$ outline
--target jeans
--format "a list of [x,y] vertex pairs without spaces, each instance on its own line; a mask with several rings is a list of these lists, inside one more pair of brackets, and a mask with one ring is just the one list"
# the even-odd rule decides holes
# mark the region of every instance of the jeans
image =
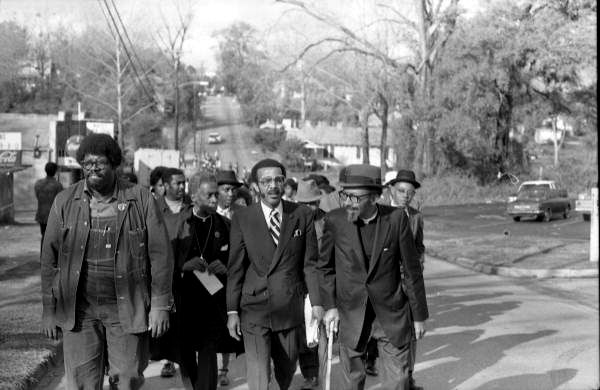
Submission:
[[76,327],[72,330],[63,330],[63,343],[65,372],[68,390],[102,389],[104,379],[105,363],[104,353],[108,352],[109,374],[115,381],[118,389],[139,389],[144,381],[143,372],[147,366],[149,353],[148,342],[148,333],[134,334],[125,333],[120,325],[116,303],[105,303],[100,300],[93,300],[89,299],[78,303],[76,313]]

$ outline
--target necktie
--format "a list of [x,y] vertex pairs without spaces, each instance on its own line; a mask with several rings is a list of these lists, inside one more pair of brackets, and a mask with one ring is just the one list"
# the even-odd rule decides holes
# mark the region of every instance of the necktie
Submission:
[[274,242],[276,246],[278,246],[280,231],[280,225],[279,214],[277,209],[273,209],[270,214],[269,223],[269,231]]

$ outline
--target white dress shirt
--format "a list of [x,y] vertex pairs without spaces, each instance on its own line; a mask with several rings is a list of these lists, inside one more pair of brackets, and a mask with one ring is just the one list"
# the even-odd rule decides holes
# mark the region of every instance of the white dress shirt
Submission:
[[[271,212],[273,209],[272,207],[261,200],[260,202],[263,213],[267,226],[270,226],[270,222]],[[282,202],[281,200],[275,209],[278,211],[279,215],[279,220],[281,224],[283,216],[283,211]]]

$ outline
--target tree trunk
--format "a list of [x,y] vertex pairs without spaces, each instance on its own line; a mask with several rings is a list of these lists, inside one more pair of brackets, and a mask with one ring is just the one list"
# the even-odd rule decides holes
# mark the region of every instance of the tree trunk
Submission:
[[175,100],[174,105],[175,117],[174,140],[174,149],[179,151],[179,75],[180,61],[178,57],[175,63]]
[[380,97],[381,111],[380,119],[381,123],[381,129],[380,152],[380,165],[383,176],[387,170],[386,160],[388,147],[387,146],[388,120],[389,105],[386,98]]
[[361,132],[361,138],[362,160],[363,164],[370,164],[370,160],[369,151],[370,147],[369,138],[368,116],[369,111],[367,107],[362,109],[360,114]]
[[[423,65],[418,76],[420,100],[422,116],[425,115],[426,107],[429,103],[431,98],[429,81],[431,68],[429,63],[430,51],[430,46],[427,32],[431,25],[431,21],[427,16],[425,0],[416,0],[417,6],[417,15],[419,31],[420,55]],[[417,144],[419,148],[417,151],[418,171],[426,175],[432,175],[433,157],[433,129],[427,118],[420,118],[419,128],[417,134],[418,139]]]

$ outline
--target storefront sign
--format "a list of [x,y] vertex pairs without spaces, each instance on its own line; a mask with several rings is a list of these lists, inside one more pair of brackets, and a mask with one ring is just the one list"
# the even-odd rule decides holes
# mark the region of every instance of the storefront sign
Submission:
[[0,168],[11,168],[21,166],[21,150],[0,150]]

